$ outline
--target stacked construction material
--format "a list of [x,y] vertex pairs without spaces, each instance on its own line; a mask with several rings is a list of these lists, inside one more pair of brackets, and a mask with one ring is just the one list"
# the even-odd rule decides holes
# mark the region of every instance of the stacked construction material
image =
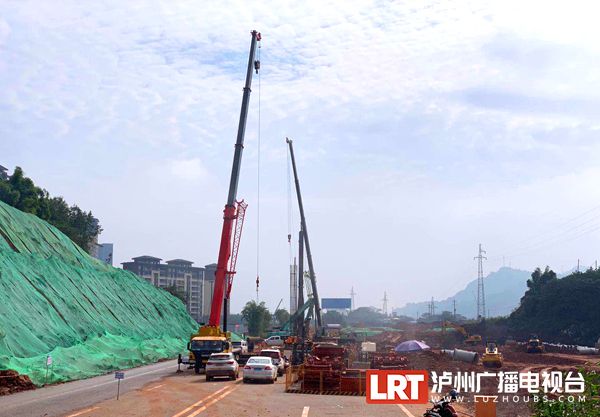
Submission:
[[84,378],[118,369],[136,366],[175,356],[185,348],[186,340],[197,325],[187,313],[181,301],[130,273],[107,265],[91,257],[57,229],[33,215],[24,213],[0,202],[0,369],[12,369],[29,376],[35,384],[44,383],[47,371],[52,382]]

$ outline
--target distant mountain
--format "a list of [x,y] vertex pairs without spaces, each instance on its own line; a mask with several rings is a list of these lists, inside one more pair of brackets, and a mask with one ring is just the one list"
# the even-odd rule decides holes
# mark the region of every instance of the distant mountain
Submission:
[[[526,282],[531,276],[531,272],[502,266],[498,271],[491,273],[484,278],[484,284],[486,300],[486,307],[489,311],[491,316],[504,316],[510,314],[518,305],[527,288]],[[471,318],[475,318],[477,314],[477,280],[475,279],[468,284],[466,288],[443,300],[435,301],[436,313],[453,310],[453,300],[456,300],[456,313]],[[429,301],[414,303],[408,303],[403,307],[394,309],[394,314],[415,317],[428,311]]]

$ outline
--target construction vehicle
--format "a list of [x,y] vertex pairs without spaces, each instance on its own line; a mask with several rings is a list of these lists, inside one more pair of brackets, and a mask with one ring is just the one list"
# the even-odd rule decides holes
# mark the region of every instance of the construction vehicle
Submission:
[[445,328],[449,327],[455,329],[465,337],[464,343],[469,346],[474,346],[482,344],[482,337],[479,335],[469,335],[463,327],[451,322],[447,321],[442,321],[442,328],[445,332]]
[[493,341],[488,341],[485,348],[485,352],[482,356],[482,363],[484,367],[494,368],[498,368],[502,367],[503,361],[503,357],[498,348],[497,344]]
[[287,321],[283,324],[279,330],[274,330],[268,333],[268,337],[275,336],[280,336],[284,338],[287,338],[291,336],[293,324],[308,310],[312,308],[314,304],[312,297],[309,297],[308,301],[299,309],[291,315]]
[[[295,314],[294,321],[289,324],[294,327],[294,333],[302,339],[307,336],[307,321],[309,324],[313,313],[316,320],[316,330],[315,334],[319,335],[322,330],[322,323],[320,303],[317,289],[315,272],[304,210],[293,146],[291,139],[286,138],[293,170],[295,187],[299,208],[301,224],[299,235],[299,252],[298,275],[300,278],[298,281],[299,286],[298,291],[298,310]],[[303,289],[304,285],[303,278],[304,276],[303,269],[304,247],[306,249],[307,258],[309,270],[308,279],[310,286],[307,285],[308,300],[304,303],[304,298]],[[304,313],[308,309],[308,317],[305,318]]]
[[[205,366],[211,353],[232,351],[230,335],[227,331],[227,324],[228,304],[234,275],[244,218],[247,205],[244,201],[237,201],[236,197],[239,179],[246,124],[253,72],[259,73],[260,62],[255,59],[257,44],[261,39],[261,34],[256,31],[251,31],[252,36],[246,76],[232,167],[228,196],[224,211],[223,221],[211,308],[208,324],[201,326],[197,333],[191,335],[188,345],[190,363],[194,363],[195,372],[199,373]],[[221,311],[223,311],[223,328],[220,327],[220,319]]]
[[532,336],[528,341],[527,343],[526,350],[527,353],[543,353],[544,351],[544,346],[541,340],[536,336]]
[[475,346],[483,344],[482,343],[482,339],[481,335],[469,335],[465,340],[465,345],[471,346]]

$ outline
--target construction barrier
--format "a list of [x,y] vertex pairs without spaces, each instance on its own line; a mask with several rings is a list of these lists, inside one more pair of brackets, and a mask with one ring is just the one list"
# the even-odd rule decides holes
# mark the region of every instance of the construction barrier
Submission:
[[328,369],[315,369],[314,365],[308,368],[303,365],[291,366],[287,368],[285,383],[285,391],[288,393],[297,393],[323,395],[335,395],[364,396],[366,391],[366,370],[353,370],[339,371]]

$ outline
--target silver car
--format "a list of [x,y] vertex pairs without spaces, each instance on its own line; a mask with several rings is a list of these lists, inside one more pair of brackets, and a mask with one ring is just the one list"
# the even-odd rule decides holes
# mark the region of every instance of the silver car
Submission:
[[212,353],[210,356],[206,364],[206,381],[211,381],[215,377],[226,376],[234,380],[239,377],[239,366],[235,358],[233,353]]
[[278,367],[273,362],[272,358],[265,356],[256,356],[249,358],[243,370],[243,382],[246,383],[253,380],[258,380],[267,381],[270,383],[274,383],[277,379],[277,373]]

